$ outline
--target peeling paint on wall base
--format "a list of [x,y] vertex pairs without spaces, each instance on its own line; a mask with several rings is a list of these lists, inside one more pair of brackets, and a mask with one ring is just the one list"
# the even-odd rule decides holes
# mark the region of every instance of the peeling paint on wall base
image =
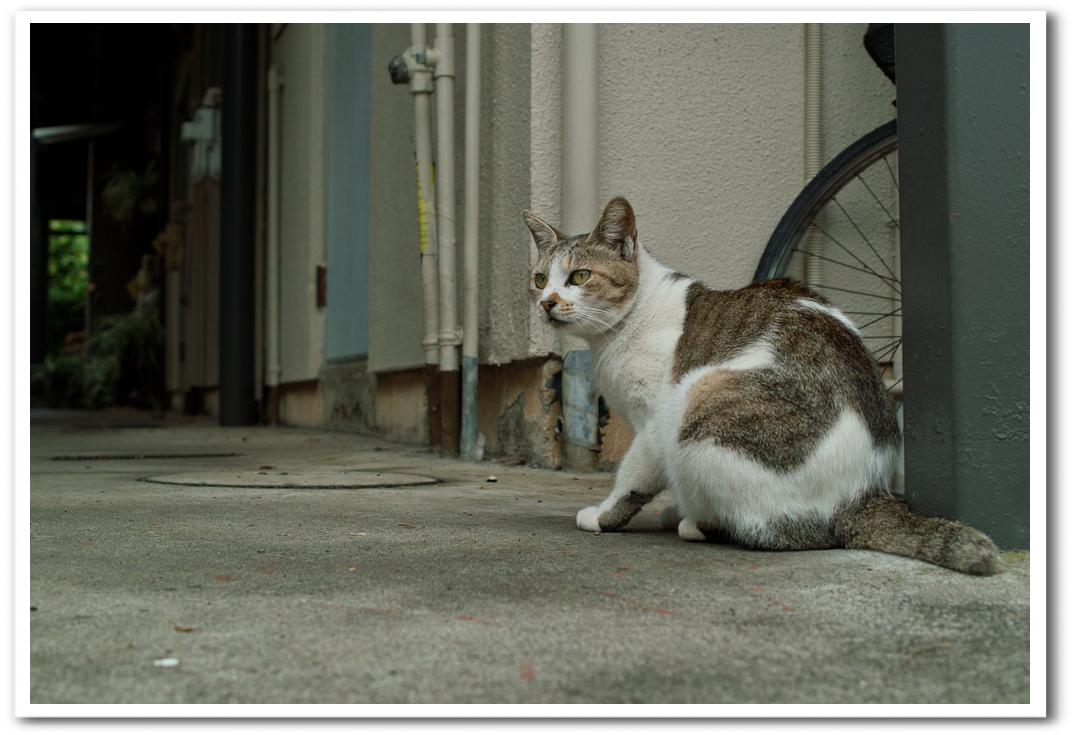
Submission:
[[536,358],[502,365],[479,365],[478,392],[478,431],[485,436],[485,457],[511,460],[545,468],[559,469],[562,465],[560,434],[561,405],[560,400],[561,361],[557,358]]
[[328,363],[321,368],[320,377],[321,398],[324,412],[323,425],[328,428],[361,432],[370,432],[375,425],[375,377],[368,372],[368,360],[363,358],[341,362]]
[[634,434],[629,424],[621,414],[610,413],[606,421],[600,427],[600,446],[599,469],[613,472],[633,441]]

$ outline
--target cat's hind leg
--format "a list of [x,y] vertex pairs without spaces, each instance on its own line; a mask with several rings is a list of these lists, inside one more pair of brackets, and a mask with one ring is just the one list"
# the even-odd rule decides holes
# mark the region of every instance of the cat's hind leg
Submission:
[[660,461],[643,435],[637,435],[618,468],[611,494],[598,506],[590,506],[579,511],[576,518],[577,528],[593,532],[615,530],[624,526],[665,487],[665,480]]

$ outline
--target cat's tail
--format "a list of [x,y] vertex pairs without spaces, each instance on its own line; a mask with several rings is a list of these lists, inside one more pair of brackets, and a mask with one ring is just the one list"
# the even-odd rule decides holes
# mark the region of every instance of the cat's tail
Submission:
[[991,575],[1000,571],[999,550],[985,534],[959,522],[941,518],[921,516],[910,512],[905,504],[887,495],[876,495],[847,507],[837,514],[834,525],[835,535],[846,548],[874,550],[918,559],[968,574]]

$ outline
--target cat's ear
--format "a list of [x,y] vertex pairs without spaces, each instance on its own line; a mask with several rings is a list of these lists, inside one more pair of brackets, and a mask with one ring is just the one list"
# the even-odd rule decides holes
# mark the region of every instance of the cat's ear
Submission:
[[532,213],[533,212],[523,211],[523,217],[532,235],[534,241],[539,250],[543,250],[554,246],[557,241],[563,239],[563,235],[555,228]]
[[616,197],[607,204],[599,221],[591,236],[602,242],[622,256],[626,261],[632,261],[635,254],[637,235],[635,215],[629,202],[624,197]]

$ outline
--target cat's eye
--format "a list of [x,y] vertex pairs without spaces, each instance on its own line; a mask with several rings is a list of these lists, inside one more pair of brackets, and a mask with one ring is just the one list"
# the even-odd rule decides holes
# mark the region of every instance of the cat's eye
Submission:
[[547,282],[547,278],[545,274],[540,273],[536,273],[533,280],[536,288],[543,289]]
[[570,283],[577,285],[581,285],[588,281],[591,275],[590,271],[586,269],[579,269],[572,272],[569,278]]

